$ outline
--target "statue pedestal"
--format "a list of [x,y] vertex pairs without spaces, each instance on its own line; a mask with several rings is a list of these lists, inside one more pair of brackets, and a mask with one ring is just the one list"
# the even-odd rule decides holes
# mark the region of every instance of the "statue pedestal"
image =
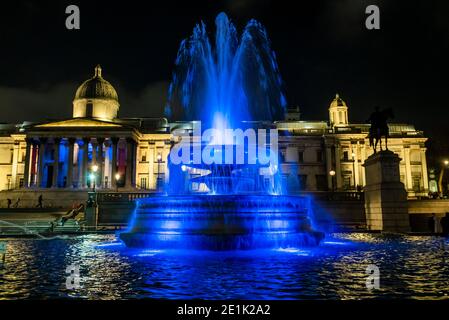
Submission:
[[403,233],[410,231],[410,227],[408,211],[407,194],[404,185],[400,181],[399,164],[401,159],[394,153],[390,151],[381,151],[369,157],[364,164],[366,174],[365,199],[365,211],[368,230],[374,230]]

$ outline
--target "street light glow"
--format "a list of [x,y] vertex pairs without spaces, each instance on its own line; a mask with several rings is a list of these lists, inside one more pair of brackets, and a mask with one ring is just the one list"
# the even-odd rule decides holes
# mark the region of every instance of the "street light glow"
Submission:
[[93,165],[92,167],[92,171],[95,172],[99,171],[98,170],[98,165]]
[[335,176],[336,172],[333,170],[332,170],[329,172],[330,176]]
[[116,173],[115,176],[116,181],[120,180],[121,175],[118,173]]

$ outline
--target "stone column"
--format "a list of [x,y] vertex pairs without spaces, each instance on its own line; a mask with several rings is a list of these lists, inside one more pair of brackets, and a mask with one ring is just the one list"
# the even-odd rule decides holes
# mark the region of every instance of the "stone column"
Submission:
[[134,188],[137,185],[136,180],[136,175],[137,165],[136,161],[137,157],[137,148],[138,146],[136,142],[134,141],[133,140],[132,147],[132,171],[131,180],[131,184]]
[[60,146],[61,138],[54,138],[54,158],[53,171],[52,184],[52,188],[57,188],[58,186],[59,166],[59,150]]
[[45,151],[45,147],[47,140],[47,138],[39,138],[39,148],[38,163],[38,167],[37,182],[36,184],[38,188],[43,187],[42,185],[43,181],[44,168],[45,162],[44,163]]
[[430,191],[429,190],[428,174],[427,169],[426,152],[426,148],[421,148],[421,169],[422,174],[424,191],[426,192]]
[[18,161],[19,156],[19,152],[20,142],[18,141],[14,141],[13,149],[12,162],[11,181],[10,189],[15,189],[17,184]]
[[355,190],[359,184],[360,186],[359,171],[358,152],[358,142],[356,142],[353,146],[352,152],[354,153],[354,157],[353,160],[354,162],[353,167],[355,172],[353,173],[354,175],[355,186],[354,184]]
[[68,165],[67,182],[67,186],[65,187],[72,188],[73,186],[73,170],[74,150],[74,145],[76,141],[76,139],[74,138],[69,138],[68,141],[68,145],[69,149],[68,154],[68,162],[67,167]]
[[[366,145],[367,145],[364,140],[361,146],[361,163],[363,164],[365,162],[366,156]],[[366,184],[366,180],[365,175],[366,177],[365,171],[365,167],[362,165],[361,168],[361,182],[362,186],[365,186]]]
[[104,145],[104,138],[97,138],[98,148],[97,158],[98,172],[98,179],[97,181],[99,189],[104,187],[104,161],[103,157]]
[[373,230],[402,233],[410,231],[410,227],[408,211],[407,194],[403,183],[400,182],[400,175],[399,164],[401,159],[394,153],[390,151],[381,151],[369,157],[364,164],[366,171],[366,185],[364,190],[365,202],[365,209],[367,228]]
[[131,137],[126,139],[127,144],[126,165],[126,173],[125,188],[132,188],[132,184],[133,178],[132,179],[133,169],[133,159],[134,141]]
[[33,146],[33,140],[30,138],[26,138],[26,150],[24,166],[24,188],[28,188],[30,185],[30,168],[31,164],[30,164],[32,148]]
[[38,144],[36,141],[32,141],[31,155],[30,164],[30,178],[29,185],[35,187],[37,186],[38,172],[38,152],[39,152],[38,148]]
[[87,182],[88,168],[88,145],[90,141],[90,138],[83,138],[83,148],[82,146],[83,154],[82,164],[81,179],[81,187],[84,188],[88,188]]
[[115,137],[113,137],[112,139],[111,137],[112,147],[112,160],[111,164],[112,168],[111,179],[111,185],[113,189],[116,189],[117,187],[116,175],[117,173],[117,154],[118,144],[119,138]]
[[410,149],[408,146],[404,146],[404,150],[405,172],[405,182],[406,190],[412,190],[413,188],[413,184],[411,172],[410,155]]
[[337,184],[336,188],[337,190],[341,190],[342,186],[341,166],[341,162],[340,160],[341,154],[340,149],[341,149],[339,145],[336,145],[335,148],[335,163],[336,169],[335,167],[336,177],[336,184]]
[[326,159],[325,157],[326,163],[326,172],[328,189],[331,190],[332,190],[332,176],[329,174],[332,169],[332,155],[331,146],[327,145],[326,145],[325,149],[326,153]]

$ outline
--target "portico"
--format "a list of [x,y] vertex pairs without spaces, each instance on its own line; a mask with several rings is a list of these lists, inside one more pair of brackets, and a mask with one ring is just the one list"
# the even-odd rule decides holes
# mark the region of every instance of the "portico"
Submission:
[[27,155],[25,162],[24,187],[51,188],[91,188],[94,182],[91,175],[95,165],[97,169],[95,176],[95,187],[109,189],[119,187],[129,189],[135,187],[135,177],[132,173],[133,162],[135,158],[137,135],[133,130],[114,123],[107,123],[100,120],[72,119],[64,121],[34,125],[27,134]]

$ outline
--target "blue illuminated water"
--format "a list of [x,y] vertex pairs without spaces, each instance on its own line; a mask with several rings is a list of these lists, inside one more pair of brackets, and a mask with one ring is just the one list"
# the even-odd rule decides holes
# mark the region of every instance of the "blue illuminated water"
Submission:
[[265,29],[258,21],[251,20],[244,29],[240,38],[234,25],[224,13],[220,13],[215,20],[216,28],[215,39],[210,39],[205,23],[201,23],[195,26],[192,36],[181,43],[176,60],[172,83],[169,88],[169,100],[166,110],[166,116],[173,120],[192,121],[202,121],[203,127],[220,129],[240,127],[240,122],[249,120],[268,121],[283,119],[286,102],[282,87],[282,82],[275,55],[271,48],[271,44]]
[[[127,248],[116,241],[113,235],[103,235],[81,236],[58,240],[8,240],[7,245],[7,255],[5,268],[0,270],[0,299],[15,298],[64,298],[69,297],[87,299],[164,298],[171,299],[360,299],[383,298],[405,298],[426,299],[449,298],[449,240],[444,238],[403,236],[393,238],[379,235],[361,234],[336,234],[331,238],[327,238],[317,249],[291,248],[276,250],[236,251],[228,252],[158,250],[137,250]],[[65,288],[66,266],[77,263],[81,270],[81,289],[69,290]],[[380,268],[380,289],[372,291],[366,289],[366,266],[373,263]]]

